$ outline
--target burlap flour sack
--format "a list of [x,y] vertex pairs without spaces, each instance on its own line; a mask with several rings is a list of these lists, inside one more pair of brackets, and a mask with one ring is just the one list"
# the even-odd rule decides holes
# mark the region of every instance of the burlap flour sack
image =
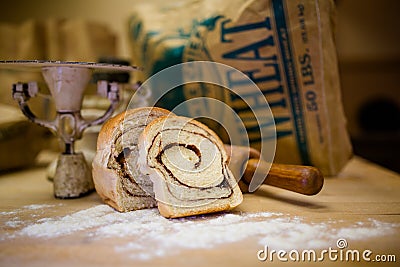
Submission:
[[[144,79],[164,68],[180,62],[206,60],[223,63],[242,71],[257,84],[267,100],[273,113],[277,131],[277,146],[275,162],[314,165],[321,169],[325,175],[333,175],[338,173],[351,156],[351,148],[342,107],[335,46],[333,38],[333,29],[332,17],[334,10],[333,1],[325,0],[242,0],[238,1],[220,0],[205,0],[201,1],[176,1],[165,6],[155,5],[137,6],[137,12],[131,21],[132,46],[137,64],[145,67]],[[165,101],[160,103],[164,107],[170,108],[189,98],[197,96],[216,96],[231,106],[243,120],[252,146],[258,149],[262,141],[259,130],[254,124],[251,107],[243,105],[243,101],[234,97],[226,90],[221,93],[215,94],[216,88],[208,84],[208,89],[199,86],[187,85],[167,96]],[[244,92],[240,82],[232,80],[230,90]]]

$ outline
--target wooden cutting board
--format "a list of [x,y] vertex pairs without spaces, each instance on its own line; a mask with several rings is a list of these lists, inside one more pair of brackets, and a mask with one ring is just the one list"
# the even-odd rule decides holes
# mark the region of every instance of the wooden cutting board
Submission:
[[[118,249],[129,244],[140,244],[155,256],[158,248],[137,237],[125,236],[119,237],[115,235],[110,238],[96,238],[91,235],[97,226],[79,231],[75,231],[61,236],[44,238],[19,235],[24,227],[40,223],[50,219],[57,220],[73,215],[80,211],[93,208],[103,204],[96,193],[80,199],[58,200],[53,197],[52,183],[45,178],[47,164],[55,155],[43,152],[37,165],[33,168],[0,174],[0,266],[175,266],[277,266],[291,264],[277,260],[263,262],[257,259],[257,252],[263,248],[257,235],[244,238],[237,242],[227,242],[215,245],[211,248],[181,248],[173,252],[143,260],[137,255]],[[378,166],[355,156],[339,176],[326,178],[324,187],[319,195],[309,197],[264,185],[254,194],[246,194],[243,203],[231,213],[238,215],[246,213],[269,212],[290,220],[294,223],[297,218],[306,225],[328,224],[328,231],[351,225],[355,226],[376,221],[392,226],[390,232],[383,231],[381,235],[365,238],[346,239],[350,248],[362,251],[369,248],[374,254],[395,255],[400,262],[400,175]],[[365,262],[335,262],[326,260],[312,264],[343,266],[365,265]],[[367,266],[396,266],[396,262],[392,263],[370,262]],[[296,262],[301,265],[308,266],[310,262]],[[206,217],[201,220],[210,220],[216,216]],[[282,238],[290,238],[283,231]],[[119,216],[117,212],[112,211],[113,216]],[[188,218],[195,223],[199,220]],[[207,229],[202,234],[207,235]]]

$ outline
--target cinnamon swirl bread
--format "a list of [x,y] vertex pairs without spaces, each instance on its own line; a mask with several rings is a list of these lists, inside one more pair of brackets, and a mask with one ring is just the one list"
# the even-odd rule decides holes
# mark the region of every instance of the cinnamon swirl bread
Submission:
[[99,134],[97,142],[97,151],[93,163],[93,169],[92,173],[96,191],[105,202],[117,210],[122,212],[146,208],[155,207],[156,203],[153,195],[152,182],[147,176],[142,174],[137,168],[137,157],[138,153],[137,142],[140,134],[149,122],[157,118],[171,113],[166,110],[158,108],[140,108],[128,110],[108,120],[103,126]]
[[159,211],[165,217],[171,218],[195,215],[226,210],[233,208],[240,204],[242,200],[242,195],[234,177],[227,166],[228,158],[222,142],[214,132],[204,125],[192,119],[176,116],[165,116],[156,119],[149,123],[140,136],[138,142],[139,154],[138,163],[141,171],[149,176],[153,183]]

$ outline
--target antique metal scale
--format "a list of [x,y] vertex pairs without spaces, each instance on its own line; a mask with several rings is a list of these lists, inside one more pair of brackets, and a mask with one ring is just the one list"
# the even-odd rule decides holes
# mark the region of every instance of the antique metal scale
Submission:
[[54,195],[58,198],[75,198],[86,194],[94,190],[90,169],[87,165],[83,153],[74,151],[74,142],[81,138],[85,129],[91,126],[101,124],[111,117],[119,102],[119,96],[121,84],[114,81],[101,80],[97,82],[97,94],[108,99],[110,104],[107,110],[98,118],[88,121],[83,118],[81,114],[84,92],[92,77],[93,71],[126,72],[137,71],[138,67],[123,65],[100,63],[74,62],[52,61],[38,61],[0,61],[0,67],[4,68],[19,69],[36,69],[40,70],[49,89],[51,96],[54,100],[56,112],[56,116],[54,120],[50,121],[39,118],[32,112],[28,105],[28,101],[37,95],[38,91],[38,87],[37,82],[30,82],[26,83],[20,82],[13,84],[12,93],[13,98],[17,101],[22,112],[29,120],[37,124],[48,128],[58,136],[65,146],[63,152],[59,155],[54,180]]

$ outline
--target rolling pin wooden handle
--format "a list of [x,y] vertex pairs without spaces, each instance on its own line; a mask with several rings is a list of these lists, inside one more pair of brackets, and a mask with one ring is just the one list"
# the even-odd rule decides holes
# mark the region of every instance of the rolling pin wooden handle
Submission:
[[269,164],[264,161],[257,159],[249,159],[244,173],[242,179],[249,184],[253,176],[265,175],[268,172],[267,176],[263,183],[269,185],[307,195],[316,195],[322,188],[324,180],[322,173],[317,168],[309,166],[278,164],[272,164],[268,173]]

